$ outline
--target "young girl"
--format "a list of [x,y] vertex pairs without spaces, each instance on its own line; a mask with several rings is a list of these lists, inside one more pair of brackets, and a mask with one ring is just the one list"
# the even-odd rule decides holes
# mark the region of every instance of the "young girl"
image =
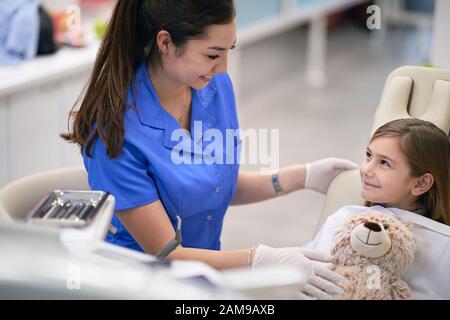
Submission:
[[360,167],[362,194],[368,207],[348,206],[342,208],[329,217],[316,237],[307,247],[330,252],[334,232],[350,216],[374,209],[413,222],[412,231],[417,239],[417,251],[412,264],[404,278],[411,288],[415,299],[450,299],[450,168],[450,138],[432,123],[416,119],[400,119],[385,124],[375,132],[367,149],[365,159]]

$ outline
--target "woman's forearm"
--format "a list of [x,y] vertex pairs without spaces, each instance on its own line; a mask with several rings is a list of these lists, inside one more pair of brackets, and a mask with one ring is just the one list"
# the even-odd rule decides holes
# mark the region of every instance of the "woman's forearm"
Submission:
[[[232,201],[232,205],[248,204],[265,200],[278,196],[274,188],[271,175],[261,174],[257,172],[242,171],[239,173],[238,186],[235,196]],[[289,193],[304,188],[305,185],[306,171],[305,165],[294,165],[280,169],[279,174],[279,182],[281,187],[284,192]]]
[[168,258],[172,260],[194,260],[203,262],[218,270],[233,268],[248,267],[250,260],[251,249],[247,249],[224,251],[207,250],[205,249],[189,248],[179,247],[170,254]]

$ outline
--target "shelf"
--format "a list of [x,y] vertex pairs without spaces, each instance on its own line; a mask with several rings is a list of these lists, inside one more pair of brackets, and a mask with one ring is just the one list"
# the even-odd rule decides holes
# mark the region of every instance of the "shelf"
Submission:
[[53,55],[45,56],[41,56],[29,61],[25,61],[17,65],[11,66],[0,66],[0,97],[10,95],[30,88],[40,84],[60,79],[61,77],[86,71],[94,63],[99,44],[95,43],[85,48],[63,48]]

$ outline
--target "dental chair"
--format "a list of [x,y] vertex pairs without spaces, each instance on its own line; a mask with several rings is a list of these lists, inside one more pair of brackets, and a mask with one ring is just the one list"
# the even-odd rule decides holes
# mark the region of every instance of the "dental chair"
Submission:
[[55,190],[90,190],[88,183],[87,174],[83,166],[75,167],[60,168],[34,174],[12,182],[6,185],[0,189],[0,220],[14,221],[15,220],[21,221],[25,220],[34,207],[45,197]]
[[[390,121],[403,118],[417,118],[432,122],[446,133],[450,133],[450,70],[421,67],[405,66],[394,70],[387,78],[381,99],[375,115],[374,124],[371,131],[371,135],[380,127]],[[342,207],[346,205],[364,205],[364,201],[360,195],[362,190],[360,180],[359,169],[339,174],[331,183],[316,227],[315,234],[318,232],[328,217]]]

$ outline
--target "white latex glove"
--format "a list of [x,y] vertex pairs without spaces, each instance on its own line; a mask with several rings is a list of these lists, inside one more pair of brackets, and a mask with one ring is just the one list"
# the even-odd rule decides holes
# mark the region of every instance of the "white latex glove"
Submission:
[[309,189],[314,190],[325,195],[331,182],[337,175],[344,171],[356,169],[359,167],[356,163],[348,160],[336,158],[327,158],[306,164],[306,174],[305,189]]
[[256,268],[269,265],[292,265],[300,269],[304,276],[302,281],[299,285],[298,299],[313,299],[328,300],[333,299],[331,295],[342,294],[343,290],[338,284],[344,285],[347,280],[343,277],[330,270],[332,257],[319,251],[310,250],[297,247],[277,248],[273,248],[263,245],[259,245],[256,249],[252,263],[252,268]]

